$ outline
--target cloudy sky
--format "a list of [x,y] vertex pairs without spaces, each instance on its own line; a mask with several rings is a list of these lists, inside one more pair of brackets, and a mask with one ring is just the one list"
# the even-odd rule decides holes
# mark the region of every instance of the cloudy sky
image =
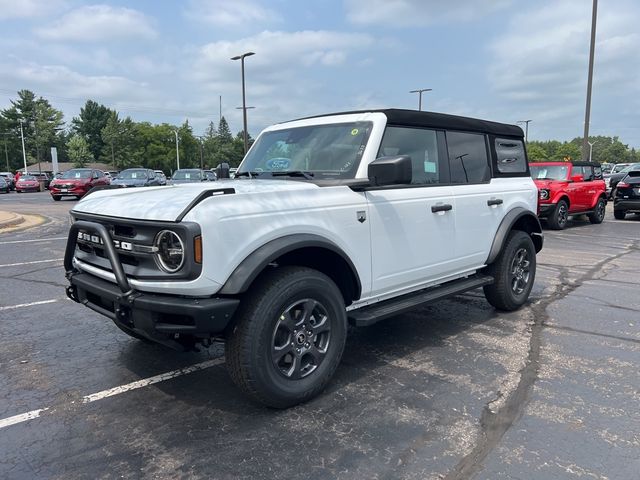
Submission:
[[[89,97],[139,121],[179,123],[188,118],[198,134],[210,120],[218,123],[220,95],[223,113],[235,133],[242,128],[241,111],[240,65],[229,57],[251,50],[257,54],[246,60],[247,104],[256,108],[249,111],[249,131],[255,135],[266,125],[306,115],[346,110],[386,107],[417,108],[417,96],[408,91],[419,88],[433,88],[423,96],[424,109],[507,122],[530,119],[530,139],[570,139],[583,133],[591,9],[591,0],[186,0],[182,1],[154,0],[94,2],[78,0],[0,0],[0,107],[6,107],[17,90],[26,87],[49,99],[70,120]],[[608,0],[599,4],[591,134],[616,135],[631,146],[640,147],[640,3],[636,0]]]

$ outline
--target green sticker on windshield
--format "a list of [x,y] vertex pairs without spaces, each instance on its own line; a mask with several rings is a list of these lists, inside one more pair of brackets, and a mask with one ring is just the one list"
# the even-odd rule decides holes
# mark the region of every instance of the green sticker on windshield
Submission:
[[359,132],[360,131],[356,128],[354,128],[353,130],[352,128],[351,134],[352,136],[356,136]]

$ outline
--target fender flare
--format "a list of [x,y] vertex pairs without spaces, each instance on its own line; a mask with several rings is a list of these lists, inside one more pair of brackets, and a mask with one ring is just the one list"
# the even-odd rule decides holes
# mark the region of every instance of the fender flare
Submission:
[[246,292],[251,284],[264,269],[282,255],[302,248],[313,247],[323,248],[339,255],[349,267],[355,280],[355,292],[356,298],[360,297],[362,288],[360,279],[354,264],[342,249],[330,240],[314,234],[294,234],[281,237],[268,242],[260,247],[250,254],[238,265],[219,291],[219,294],[228,295],[234,295]]
[[521,207],[516,207],[507,213],[501,222],[498,228],[491,247],[489,255],[486,261],[487,265],[495,261],[502,250],[505,242],[509,233],[513,228],[516,223],[526,218],[526,220],[532,227],[530,232],[526,232],[532,236],[537,253],[542,249],[543,239],[542,227],[538,218],[534,213]]

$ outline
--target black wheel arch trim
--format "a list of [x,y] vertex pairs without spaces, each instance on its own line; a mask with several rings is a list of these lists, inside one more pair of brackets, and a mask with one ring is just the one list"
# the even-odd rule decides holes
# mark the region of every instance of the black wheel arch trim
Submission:
[[533,212],[521,207],[516,207],[506,214],[499,226],[493,241],[489,255],[486,262],[487,265],[494,262],[502,250],[506,241],[508,234],[518,222],[525,218],[531,227],[531,231],[527,232],[532,238],[537,253],[542,249],[543,239],[542,227],[538,218]]
[[356,267],[348,256],[338,245],[323,237],[312,234],[294,234],[281,237],[268,242],[257,249],[243,260],[235,269],[218,293],[225,295],[236,295],[246,292],[251,284],[268,265],[283,255],[304,248],[313,247],[326,249],[340,256],[351,270],[355,284],[355,300],[359,299],[362,291],[361,282]]

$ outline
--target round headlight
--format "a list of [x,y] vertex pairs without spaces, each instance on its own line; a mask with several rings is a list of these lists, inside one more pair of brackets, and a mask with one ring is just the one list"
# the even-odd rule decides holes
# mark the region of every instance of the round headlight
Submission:
[[539,197],[541,200],[545,200],[549,198],[549,190],[545,189],[541,189],[539,192]]
[[177,234],[170,230],[161,230],[156,236],[154,244],[157,248],[156,259],[161,269],[169,273],[173,273],[177,271],[183,266],[185,258],[185,250],[183,242]]

